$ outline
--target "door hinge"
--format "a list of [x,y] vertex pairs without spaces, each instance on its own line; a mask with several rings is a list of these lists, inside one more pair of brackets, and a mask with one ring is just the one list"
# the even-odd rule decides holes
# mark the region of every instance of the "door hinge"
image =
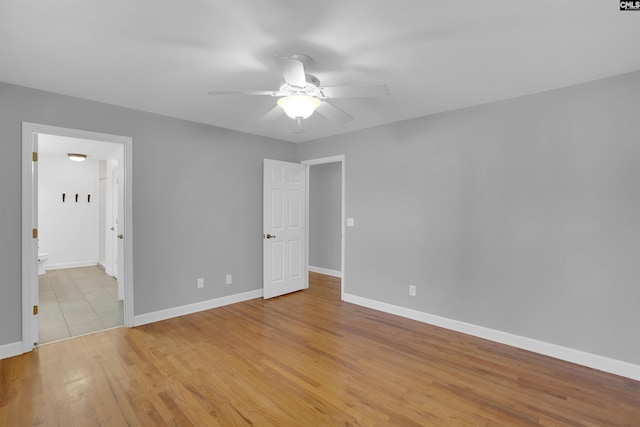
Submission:
[[37,162],[38,160],[38,152],[32,152],[32,160],[33,162]]
[[32,229],[32,237],[35,238],[33,239],[38,238],[38,230],[39,229],[36,228]]
[[34,305],[33,308],[33,314],[36,315],[38,314],[38,305]]

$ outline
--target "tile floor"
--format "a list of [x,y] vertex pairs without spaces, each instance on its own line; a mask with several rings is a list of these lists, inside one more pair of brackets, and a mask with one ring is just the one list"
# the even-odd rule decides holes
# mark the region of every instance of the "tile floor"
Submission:
[[117,283],[115,279],[96,266],[55,270],[50,270],[39,276],[39,344],[47,343],[94,332],[123,325],[123,301],[118,300],[117,291]]

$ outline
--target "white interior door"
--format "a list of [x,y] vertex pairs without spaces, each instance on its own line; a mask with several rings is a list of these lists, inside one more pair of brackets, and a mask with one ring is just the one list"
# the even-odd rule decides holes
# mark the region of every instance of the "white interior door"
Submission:
[[124,199],[125,190],[124,185],[125,180],[124,175],[124,168],[122,167],[122,158],[119,163],[120,167],[114,171],[114,180],[113,187],[115,193],[113,197],[115,222],[115,240],[113,244],[114,250],[114,276],[117,280],[118,286],[118,297],[120,301],[125,299],[124,281],[122,273],[121,262],[124,258],[120,255],[124,253],[124,242],[125,220],[126,218],[124,208],[125,204]]
[[119,215],[119,180],[118,169],[112,170],[112,182],[111,211],[112,225],[110,229],[111,233],[111,273],[113,277],[118,278],[118,252],[119,246],[117,237],[120,232],[118,223]]
[[263,199],[263,295],[265,299],[304,289],[308,287],[306,251],[306,166],[300,164],[264,159]]

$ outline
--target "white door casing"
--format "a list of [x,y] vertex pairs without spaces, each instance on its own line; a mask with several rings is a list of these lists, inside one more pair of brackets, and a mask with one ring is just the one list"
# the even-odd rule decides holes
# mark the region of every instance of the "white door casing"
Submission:
[[[23,258],[23,271],[27,271],[30,291],[28,294],[30,297],[29,306],[31,306],[30,317],[30,339],[28,345],[35,345],[39,339],[39,319],[37,307],[39,306],[39,283],[38,272],[39,250],[39,240],[36,234],[31,230],[38,230],[38,166],[37,157],[34,158],[34,153],[38,153],[38,133],[32,133],[31,138],[30,149],[31,153],[26,153],[28,157],[31,157],[31,167],[28,171],[31,175],[32,179],[30,187],[30,213],[31,217],[26,228],[32,229],[26,234],[31,234],[31,238],[26,246],[26,250],[29,256],[26,261]],[[27,265],[25,269],[25,261]]]
[[[346,191],[345,178],[346,174],[345,161],[345,155],[339,155],[328,157],[311,159],[300,162],[306,166],[308,172],[310,166],[315,165],[340,162],[341,166],[341,247],[341,300],[344,300],[346,277],[346,267],[345,263],[346,245],[346,197]],[[306,216],[307,229],[306,240],[306,252],[308,261],[309,247],[309,200],[310,194],[309,190],[310,176],[307,171]]]
[[37,264],[38,254],[37,239],[32,237],[32,229],[37,227],[37,165],[32,160],[32,154],[37,146],[37,134],[46,134],[121,144],[123,148],[123,163],[120,169],[119,179],[122,183],[119,188],[120,214],[119,229],[127,237],[120,241],[120,277],[124,284],[125,297],[124,304],[124,326],[132,326],[134,314],[133,305],[133,273],[131,268],[133,263],[132,224],[132,180],[125,177],[132,177],[132,138],[128,137],[27,122],[22,122],[22,352],[31,351],[38,338],[38,318],[33,313],[33,306],[38,304],[38,287]]
[[265,299],[308,288],[306,241],[306,166],[301,164],[265,159],[264,164],[263,199],[263,295]]

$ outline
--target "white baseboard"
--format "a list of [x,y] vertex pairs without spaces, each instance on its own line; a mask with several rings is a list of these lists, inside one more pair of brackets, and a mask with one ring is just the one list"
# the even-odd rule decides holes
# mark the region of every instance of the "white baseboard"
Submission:
[[106,266],[107,265],[101,262],[98,262],[97,264],[98,268],[99,268],[104,271],[107,275],[114,277],[112,273],[112,270]]
[[380,311],[396,315],[492,341],[526,350],[606,372],[640,381],[640,365],[614,359],[517,335],[476,325],[443,317],[354,295],[345,293],[342,297],[344,301]]
[[81,261],[64,263],[51,264],[47,263],[45,265],[45,270],[53,270],[71,268],[85,267],[98,265],[97,260],[89,260],[85,261]]
[[0,345],[0,360],[19,355],[23,353],[22,342],[16,342],[7,344]]
[[308,266],[308,271],[327,275],[340,278],[342,277],[342,272],[340,271],[323,268],[322,267]]
[[171,308],[135,316],[134,315],[133,326],[140,326],[146,324],[181,316],[211,309],[240,302],[263,297],[263,292],[262,288],[257,290],[227,296],[200,302]]

